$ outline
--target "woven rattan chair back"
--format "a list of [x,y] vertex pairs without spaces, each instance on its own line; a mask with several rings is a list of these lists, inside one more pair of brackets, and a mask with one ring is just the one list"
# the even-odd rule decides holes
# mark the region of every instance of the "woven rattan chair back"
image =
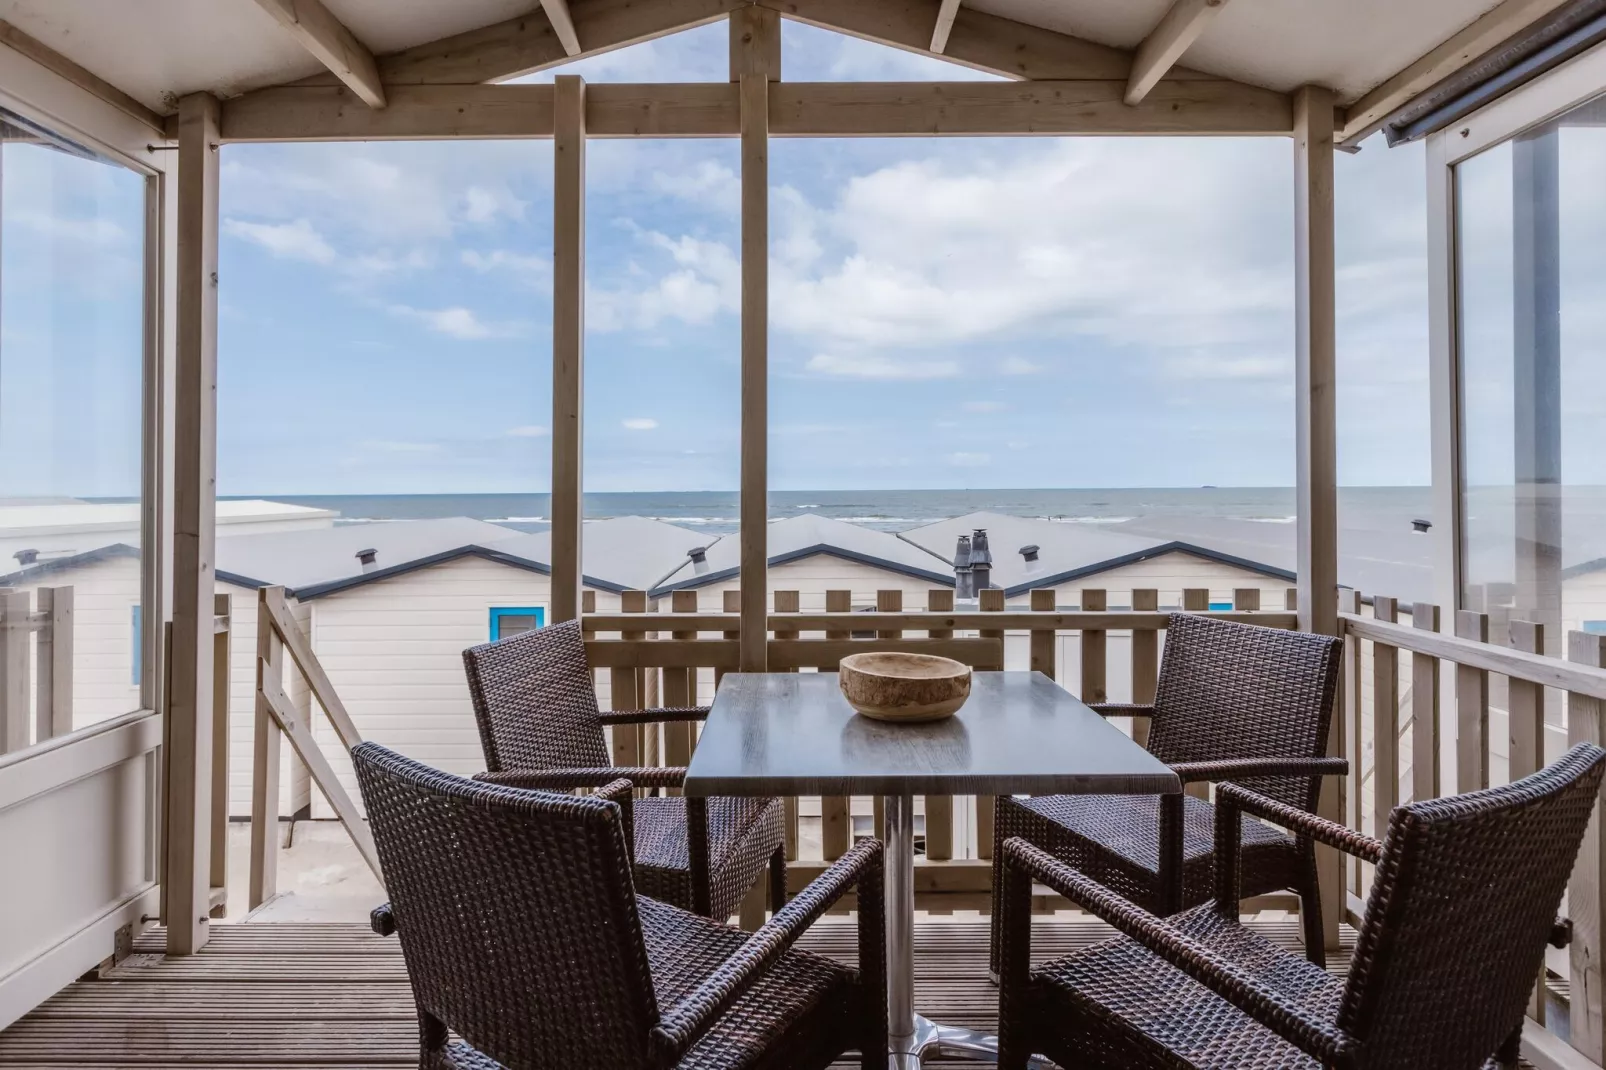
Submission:
[[646,1067],[650,1029],[659,1017],[637,910],[619,808],[601,798],[520,791],[471,781],[431,769],[368,742],[351,752],[420,1016],[424,1052],[441,1050],[449,1029],[505,1067]]
[[607,767],[610,763],[599,715],[592,671],[588,663],[579,621],[567,621],[464,650],[463,657],[488,771]]
[[1543,963],[1543,952],[1601,782],[1606,751],[1582,743],[1545,770],[1507,786],[1400,806],[1391,813],[1340,1011],[1339,1025],[1362,1043],[1367,1070],[1432,1070],[1479,1066],[1522,1023],[1527,999]]
[[[1166,764],[1250,758],[1302,758],[1324,756],[1341,658],[1342,640],[1314,634],[1228,622],[1186,613],[1173,613],[1167,629],[1152,718],[1149,749]],[[1313,811],[1321,784],[1318,777],[1290,777],[1245,781],[1246,785],[1276,800]]]

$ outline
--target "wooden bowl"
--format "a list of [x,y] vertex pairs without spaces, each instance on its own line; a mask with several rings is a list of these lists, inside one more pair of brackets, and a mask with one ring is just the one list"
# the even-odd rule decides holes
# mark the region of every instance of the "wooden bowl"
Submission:
[[839,671],[840,687],[849,705],[864,716],[883,721],[906,722],[933,721],[952,716],[969,697],[971,682],[971,668],[953,659],[924,654],[866,652],[841,659]]

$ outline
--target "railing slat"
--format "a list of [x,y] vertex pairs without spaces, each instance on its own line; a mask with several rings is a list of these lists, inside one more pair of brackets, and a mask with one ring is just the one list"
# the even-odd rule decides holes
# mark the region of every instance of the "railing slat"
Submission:
[[[1487,671],[1459,663],[1456,670],[1457,738],[1456,744],[1457,766],[1457,793],[1464,793],[1489,786],[1489,688]],[[1456,633],[1458,637],[1487,645],[1489,633],[1489,619],[1487,614],[1463,610],[1456,614]]]
[[252,911],[277,894],[277,868],[281,754],[282,746],[281,735],[266,697],[267,685],[281,683],[283,675],[284,648],[275,628],[273,615],[268,606],[269,588],[258,589],[258,609],[255,681],[251,822],[251,852],[247,904]]
[[[1373,697],[1372,720],[1373,764],[1372,782],[1374,804],[1373,819],[1373,835],[1381,838],[1391,812],[1399,802],[1399,659],[1397,647],[1376,641],[1373,648]],[[1375,595],[1373,601],[1374,619],[1390,623],[1397,623],[1397,600],[1391,596]]]
[[[37,589],[38,610],[43,620],[35,643],[37,671],[36,742],[68,734],[73,730],[73,663],[74,655],[73,614],[73,587],[41,587]],[[139,658],[142,651],[134,651],[134,657]]]
[[[784,796],[783,801],[784,814],[783,823],[786,858],[790,861],[798,860],[799,822],[799,801],[797,796]],[[801,609],[800,592],[796,590],[776,590],[773,595],[775,614],[796,614]],[[797,639],[800,633],[794,630],[784,630],[777,628],[774,633],[775,639]]]
[[[849,850],[851,842],[851,829],[850,800],[841,796],[822,797],[822,838],[823,856],[827,861],[839,858]],[[825,602],[827,613],[850,613],[852,608],[852,590],[835,589],[826,591]],[[850,638],[849,630],[826,630],[825,635],[826,640],[844,640]]]
[[30,746],[30,670],[29,659],[31,627],[29,620],[32,600],[29,592],[0,588],[0,754],[20,751]]
[[[1363,830],[1364,747],[1362,738],[1363,724],[1363,651],[1361,638],[1348,628],[1349,616],[1358,616],[1360,607],[1360,591],[1345,588],[1339,592],[1341,624],[1345,631],[1341,684],[1346,750],[1350,760],[1349,774],[1345,778],[1345,818],[1349,829]],[[1347,888],[1350,894],[1359,895],[1363,889],[1364,871],[1361,862],[1345,854],[1348,877]]]
[[[1508,679],[1508,781],[1515,781],[1536,772],[1544,763],[1544,688],[1523,680]],[[1543,652],[1544,646],[1544,627],[1542,623],[1516,619],[1508,622],[1508,641],[1513,648],[1531,653]],[[1535,988],[1530,995],[1527,1012],[1528,1017],[1541,1024],[1545,1023],[1547,975],[1542,965]]]
[[[1181,608],[1189,612],[1208,612],[1210,608],[1210,590],[1202,588],[1187,588],[1182,591]],[[1209,799],[1211,784],[1203,782],[1188,783],[1184,790],[1188,795],[1202,799]]]
[[[662,668],[664,703],[671,708],[697,706],[697,668]],[[676,722],[663,725],[665,765],[672,767],[681,767],[689,764],[695,743],[696,726],[694,722]],[[674,591],[671,596],[671,612],[678,615],[693,614],[698,611],[698,592],[694,590]],[[693,631],[678,630],[671,632],[671,638],[677,642],[695,640],[697,633]],[[680,789],[670,789],[669,795],[680,795]]]
[[[1132,702],[1139,704],[1150,704],[1154,701],[1158,677],[1160,628],[1156,627],[1133,628],[1131,665],[1132,677]],[[1132,609],[1136,612],[1152,612],[1158,610],[1158,589],[1134,589],[1131,593]],[[1147,747],[1150,725],[1147,718],[1133,718],[1131,727],[1132,737],[1139,745]]]
[[[1440,771],[1441,733],[1440,659],[1421,652],[1411,652],[1412,704],[1412,801],[1436,798],[1442,793]],[[1412,626],[1418,630],[1437,633],[1441,625],[1440,606],[1418,601],[1412,608]]]
[[[1081,631],[1080,644],[1081,701],[1088,704],[1107,702],[1107,632],[1102,629],[1086,628]],[[1107,610],[1107,590],[1083,588],[1081,592],[1080,608],[1085,612],[1102,612]]]
[[[953,856],[953,798],[949,796],[927,796],[925,800],[926,837],[926,857],[930,860],[950,860]],[[927,611],[935,613],[952,612],[955,592],[951,589],[931,589],[927,596]],[[952,629],[930,629],[927,636],[932,639],[950,639],[953,634]]]
[[[1056,652],[1056,632],[1051,628],[1040,628],[1030,631],[1030,670],[1041,672],[1053,679],[1057,679]],[[1052,589],[1036,589],[1030,592],[1030,609],[1035,612],[1053,612],[1057,607],[1057,592]]]
[[211,918],[223,917],[226,913],[226,892],[228,880],[229,754],[230,713],[229,708],[230,680],[231,595],[214,593],[213,666],[213,729],[210,845],[209,862],[210,887],[214,904],[209,911]]
[[[741,607],[741,595],[739,589],[723,591],[722,608],[726,614],[735,614],[739,615]],[[740,631],[738,626],[722,632],[724,640],[740,643]],[[716,692],[719,683],[726,671],[725,667],[721,666],[715,669],[715,680]],[[734,620],[729,623],[740,625],[738,621]]]
[[[976,824],[977,858],[992,859],[994,847],[994,828],[995,796],[976,796]],[[978,592],[979,610],[988,613],[1001,613],[1005,607],[1005,591],[995,588]],[[1002,645],[1004,633],[1001,629],[980,630],[981,639],[996,639],[1000,645],[998,665],[990,667],[1000,670],[1004,667]]]
[[[1603,1006],[1603,957],[1606,951],[1606,824],[1598,798],[1577,858],[1568,892],[1568,910],[1574,927],[1569,947],[1571,995],[1569,1021],[1571,1045],[1596,1064],[1606,1064],[1606,1010]],[[1602,725],[1603,704],[1598,698],[1568,694],[1568,736],[1570,746],[1583,742],[1606,745],[1606,729]],[[1574,630],[1568,634],[1568,661],[1591,668],[1606,668],[1606,636]]]
[[[627,667],[610,668],[610,705],[613,710],[639,710],[642,705],[637,689],[638,669]],[[628,767],[639,765],[642,759],[641,734],[636,730],[637,726],[615,726],[610,727],[613,759],[616,766]],[[645,592],[637,591],[621,592],[621,610],[629,615],[645,612]],[[621,632],[622,640],[644,640],[645,631]]]
[[[876,610],[881,613],[901,613],[903,609],[902,591],[883,589],[876,592]],[[879,795],[872,797],[873,833],[877,839],[885,840],[885,817],[883,797]],[[904,634],[901,628],[879,629],[876,634],[878,639],[896,642],[902,639]]]

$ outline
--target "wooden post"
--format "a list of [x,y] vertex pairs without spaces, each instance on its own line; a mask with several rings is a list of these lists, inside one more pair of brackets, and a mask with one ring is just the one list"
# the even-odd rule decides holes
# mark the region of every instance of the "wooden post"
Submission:
[[[667,722],[663,727],[665,764],[672,767],[688,766],[695,744],[696,729],[695,722]],[[697,705],[697,668],[678,669],[667,668],[663,670],[664,700],[669,707],[688,707]],[[695,614],[698,610],[698,592],[694,590],[673,591],[671,599],[671,612],[679,614]],[[696,631],[676,631],[671,632],[671,639],[678,641],[696,640]],[[680,795],[680,789],[669,789],[669,795]]]
[[[1543,685],[1508,677],[1508,781],[1516,781],[1535,772],[1544,765],[1544,690]],[[1508,641],[1513,648],[1530,653],[1544,653],[1544,624],[1523,620],[1513,620],[1508,623]],[[1541,1024],[1545,1023],[1546,972],[1543,965],[1528,1003],[1527,1016]]]
[[1210,591],[1206,588],[1187,588],[1182,591],[1181,607],[1184,611],[1204,613],[1209,611],[1210,601]]
[[[1373,642],[1373,758],[1374,836],[1381,838],[1392,810],[1399,802],[1399,776],[1398,753],[1399,730],[1398,649],[1390,645]],[[1373,599],[1374,619],[1392,623],[1397,622],[1397,599],[1377,594]]]
[[[799,813],[797,796],[784,796],[783,801],[783,832],[786,857],[789,861],[798,860]],[[773,592],[775,613],[798,613],[800,609],[800,592],[795,590]],[[797,639],[801,633],[795,630],[777,628],[774,634],[776,639]]]
[[[876,594],[876,611],[886,613],[901,612],[903,608],[902,590],[878,590]],[[876,838],[885,840],[885,820],[883,796],[876,795],[872,797],[873,832]],[[877,630],[877,637],[881,639],[897,640],[903,638],[904,633],[900,628]]]
[[740,537],[742,590],[739,662],[743,672],[763,672],[767,667],[767,576],[768,298],[768,116],[769,80],[765,74],[754,72],[739,75],[742,183],[741,224],[741,448]]
[[[1437,797],[1442,793],[1440,781],[1441,727],[1440,662],[1438,658],[1418,652],[1412,653],[1412,801],[1419,801]],[[1440,606],[1418,601],[1412,608],[1413,628],[1430,632],[1439,632],[1441,625]]]
[[212,703],[212,643],[215,546],[216,374],[219,101],[208,93],[194,93],[179,100],[176,286],[177,290],[174,407],[172,646],[164,784],[166,789],[165,880],[168,954],[185,955],[198,951],[208,940]]
[[29,650],[31,595],[27,592],[0,587],[0,753],[11,753],[25,749],[30,745],[30,681]]
[[[1107,634],[1103,629],[1083,628],[1080,639],[1080,652],[1081,700],[1088,705],[1107,702]],[[1080,606],[1083,611],[1100,612],[1107,610],[1107,592],[1102,589],[1082,589]]]
[[[993,795],[976,797],[976,824],[977,858],[992,859],[994,848],[994,820],[996,801]],[[1002,612],[1006,606],[1005,592],[1001,589],[992,588],[978,592],[979,609],[983,612]],[[981,638],[994,638],[1002,641],[1004,634],[1003,630],[983,629],[978,631]]]
[[730,41],[730,80],[737,83],[744,74],[762,75],[773,81],[780,81],[782,57],[779,11],[755,5],[736,8],[729,17]]
[[[1051,679],[1057,679],[1056,652],[1056,633],[1053,628],[1033,629],[1030,635],[1030,668],[1034,671],[1042,672]],[[1038,589],[1030,592],[1030,610],[1040,612],[1053,612],[1057,607],[1057,592],[1052,589]]]
[[[928,860],[950,860],[953,856],[953,797],[946,795],[928,795],[925,799],[925,855]],[[951,587],[928,590],[927,601],[928,612],[951,613],[954,607],[954,591]],[[953,629],[933,629],[928,631],[928,637],[934,639],[953,638]]]
[[210,853],[210,875],[211,917],[220,918],[227,914],[226,894],[228,878],[227,852],[228,832],[230,647],[232,627],[230,595],[214,593],[213,665],[213,715]]
[[36,642],[37,697],[36,712],[36,739],[40,741],[68,734],[73,731],[73,664],[74,658],[73,587],[38,587],[37,594],[38,611],[44,620]]
[[1236,611],[1252,612],[1261,610],[1261,590],[1257,588],[1236,588],[1233,594],[1233,606]]
[[[277,867],[281,753],[282,740],[267,699],[268,685],[282,686],[284,646],[277,633],[275,619],[267,604],[270,588],[258,588],[257,643],[256,649],[251,822],[251,848],[247,908],[253,910],[277,895]],[[282,587],[275,592],[282,598]]]
[[559,75],[554,80],[554,210],[552,398],[553,410],[551,462],[551,608],[553,623],[574,619],[580,612],[582,584],[583,460],[585,143],[585,83],[579,76]]
[[[839,796],[822,797],[822,853],[825,860],[833,860],[844,855],[852,844],[850,799]],[[825,591],[825,610],[830,613],[844,613],[852,611],[852,591],[839,589]],[[825,634],[826,639],[831,640],[851,638],[851,630],[828,630]]]
[[[740,589],[722,591],[722,612],[729,614],[739,614],[742,608],[741,593]],[[721,636],[726,640],[740,641],[740,630],[724,631]],[[716,668],[715,675],[716,690],[726,670],[722,668]]]
[[[1597,798],[1576,862],[1568,891],[1568,911],[1574,927],[1570,946],[1570,1044],[1596,1065],[1606,1063],[1606,1010],[1603,1006],[1603,956],[1606,951],[1606,829],[1600,802]],[[1606,730],[1602,724],[1603,702],[1571,692],[1568,696],[1568,745],[1584,742],[1606,745]],[[1578,631],[1568,633],[1568,660],[1593,668],[1606,667],[1606,636]]]
[[1337,635],[1337,499],[1335,383],[1336,333],[1336,266],[1334,244],[1334,96],[1330,90],[1308,84],[1295,93],[1296,324],[1296,434],[1298,521],[1298,575],[1301,629],[1327,635]]
[[[1457,793],[1464,793],[1489,786],[1489,684],[1487,671],[1458,664],[1456,669],[1457,713]],[[1463,609],[1456,614],[1456,633],[1459,638],[1488,643],[1489,615]]]
[[[1345,738],[1345,750],[1350,757],[1350,770],[1346,780],[1346,808],[1343,815],[1347,828],[1364,832],[1363,763],[1366,752],[1363,742],[1363,726],[1365,722],[1363,675],[1363,640],[1352,634],[1346,634],[1342,668],[1341,696]],[[1361,615],[1361,591],[1347,588],[1340,592],[1340,607],[1342,612],[1356,616]],[[1363,864],[1347,856],[1349,869],[1349,892],[1359,896],[1363,888]]]
[[[616,725],[611,728],[613,762],[618,767],[631,767],[641,764],[643,751],[641,726]],[[614,667],[610,671],[611,708],[615,710],[633,710],[642,708],[636,669],[627,667]],[[644,613],[646,609],[646,595],[644,591],[623,591],[620,595],[620,611],[627,614]],[[644,631],[621,632],[621,640],[638,640],[644,637]]]
[[[1132,702],[1139,704],[1152,704],[1156,693],[1159,659],[1159,638],[1161,629],[1157,626],[1151,629],[1135,629],[1132,638]],[[1155,612],[1159,609],[1158,591],[1154,589],[1134,589],[1131,593],[1132,608],[1136,611]],[[1133,718],[1131,727],[1132,737],[1139,745],[1147,747],[1150,727],[1148,718]]]

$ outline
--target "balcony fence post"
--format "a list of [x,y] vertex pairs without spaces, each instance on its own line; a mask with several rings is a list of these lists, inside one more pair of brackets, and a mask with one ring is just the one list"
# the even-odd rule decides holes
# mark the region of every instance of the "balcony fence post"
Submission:
[[36,707],[36,739],[40,741],[68,734],[73,731],[73,670],[74,658],[73,587],[38,587],[37,599],[42,625],[37,634],[36,645],[37,698]]
[[[1606,824],[1602,818],[1601,801],[1597,799],[1569,884],[1567,908],[1574,927],[1570,946],[1570,1044],[1595,1064],[1606,1064],[1606,1015],[1603,1011],[1603,956],[1606,952],[1606,857]],[[1602,725],[1603,703],[1598,699],[1574,693],[1568,693],[1568,745],[1587,742],[1606,746],[1606,726]],[[1568,659],[1577,664],[1595,668],[1606,667],[1606,636],[1574,630],[1568,634]]]
[[[947,860],[953,858],[953,798],[949,796],[927,796],[925,800],[926,833],[925,838],[927,860]],[[954,610],[954,590],[950,588],[931,589],[927,595],[927,612],[948,613]],[[953,638],[953,629],[930,629],[927,637],[934,639]]]
[[[1458,664],[1456,671],[1457,735],[1457,793],[1464,793],[1489,786],[1489,676],[1488,671]],[[1456,614],[1456,633],[1458,637],[1482,643],[1489,642],[1489,614],[1463,610]]]
[[[1157,623],[1154,627],[1134,630],[1132,640],[1132,701],[1137,704],[1152,704],[1155,696],[1158,676],[1160,627]],[[1157,612],[1159,608],[1158,589],[1134,589],[1131,593],[1132,609],[1141,612]],[[1141,746],[1147,747],[1150,726],[1148,718],[1131,718],[1131,737]]]
[[[851,847],[851,799],[840,796],[822,798],[822,855],[828,861],[841,857]],[[825,608],[827,613],[847,613],[852,611],[852,590],[833,589],[825,592]],[[851,638],[851,630],[827,630],[824,637],[828,640],[841,640]]]

